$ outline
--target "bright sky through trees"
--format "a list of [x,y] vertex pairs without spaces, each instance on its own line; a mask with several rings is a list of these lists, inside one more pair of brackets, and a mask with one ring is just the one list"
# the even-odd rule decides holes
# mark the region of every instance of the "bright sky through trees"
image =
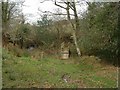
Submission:
[[[38,8],[43,11],[48,11],[52,12],[56,11],[54,10],[60,7],[55,6],[54,3],[55,2],[49,1],[45,1],[44,3],[40,3],[40,0],[25,0],[23,10],[23,12],[26,16],[27,21],[31,23],[34,22],[36,22],[37,19],[40,18],[40,14],[39,16],[40,12],[39,13]],[[77,5],[78,13],[82,12],[80,11],[85,11],[87,7],[88,6],[84,5],[82,7],[79,5]],[[65,11],[63,10],[62,10],[63,12]]]

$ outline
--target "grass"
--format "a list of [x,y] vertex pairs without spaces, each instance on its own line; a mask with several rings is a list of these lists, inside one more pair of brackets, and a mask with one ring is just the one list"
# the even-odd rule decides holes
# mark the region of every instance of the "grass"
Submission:
[[[96,60],[96,57],[92,57],[84,56],[80,58],[74,57],[76,58],[71,58],[67,60],[62,60],[55,58],[52,56],[47,56],[42,59],[34,60],[28,56],[16,57],[11,53],[6,51],[7,50],[3,50],[3,58],[4,56],[3,63],[3,88],[25,88],[34,87],[41,88],[39,87],[48,88],[75,88],[94,87],[98,88],[100,87],[104,88],[108,88],[112,87],[113,88],[117,86],[117,68],[113,66],[109,65],[105,65],[101,63]],[[68,82],[65,82],[62,77],[62,76],[66,74],[68,76],[70,76],[70,78],[68,78]]]

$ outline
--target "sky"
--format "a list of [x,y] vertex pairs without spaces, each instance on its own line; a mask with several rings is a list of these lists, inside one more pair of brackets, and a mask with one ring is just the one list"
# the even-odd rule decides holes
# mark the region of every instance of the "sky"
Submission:
[[[25,0],[23,8],[23,14],[24,14],[27,21],[27,22],[32,23],[36,23],[36,22],[40,17],[39,13],[40,14],[42,14],[39,10],[38,12],[38,8],[43,11],[49,11],[54,12],[55,10],[56,9],[60,7],[56,6],[55,6],[53,2],[49,1],[44,1],[46,2],[42,3],[39,2],[43,0]],[[86,6],[82,7],[82,10],[80,7],[81,6],[77,6],[77,10],[78,8],[80,12],[80,9],[81,9],[81,11],[84,10],[86,10]],[[66,12],[63,10],[62,8],[62,12]]]
[[38,8],[39,8],[43,10],[50,10],[51,7],[52,9],[51,5],[52,7],[52,3],[51,2],[47,2],[40,4],[40,0],[25,0],[25,2],[23,8],[23,14],[26,15],[27,21],[32,22],[36,22],[37,19],[41,17],[39,16],[38,11],[39,13]]

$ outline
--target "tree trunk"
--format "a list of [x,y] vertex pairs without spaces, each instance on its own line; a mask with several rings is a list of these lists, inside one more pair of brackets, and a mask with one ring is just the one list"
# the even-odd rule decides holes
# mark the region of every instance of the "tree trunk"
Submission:
[[76,29],[77,30],[73,32],[73,35],[74,41],[78,55],[79,56],[81,56],[81,52],[78,46],[76,33],[78,32],[80,27],[79,28],[80,24],[79,26],[79,20],[77,14],[75,2],[73,2],[73,6],[74,10],[73,8],[75,19]]
[[8,8],[9,5],[8,0],[6,1],[8,2],[2,2],[2,23],[3,33],[6,32],[9,27],[10,16],[10,12],[8,12],[9,6]]
[[79,22],[76,9],[75,4],[75,2],[73,2],[73,6],[74,10],[73,8],[75,19],[75,21],[76,29],[70,19],[69,6],[69,1],[67,4],[67,11],[68,21],[70,22],[73,29],[73,33],[72,31],[73,35],[73,38],[76,49],[77,53],[79,57],[81,56],[81,52],[78,46],[76,34],[77,30],[78,32],[79,26]]
[[81,53],[79,48],[78,45],[76,35],[74,30],[73,35],[73,37],[75,45],[77,52],[78,56],[81,56]]
[[76,31],[76,35],[77,34],[80,28],[79,19],[77,13],[75,2],[73,2],[73,7],[74,9],[73,10],[75,18]]
[[67,19],[70,20],[70,15],[69,8],[70,10],[69,6],[70,2],[67,2],[67,9],[66,7],[67,13]]

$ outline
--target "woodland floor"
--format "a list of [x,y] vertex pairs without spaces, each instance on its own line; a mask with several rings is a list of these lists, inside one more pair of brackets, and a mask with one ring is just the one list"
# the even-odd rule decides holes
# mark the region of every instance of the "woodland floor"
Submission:
[[[42,59],[35,60],[30,57],[26,57],[24,56],[20,57],[16,57],[12,54],[11,53],[6,51],[4,54],[3,65],[2,70],[3,82],[3,88],[29,88],[33,87],[40,88],[93,88],[93,87],[97,88],[101,87],[102,88],[111,88],[117,87],[117,76],[118,72],[117,71],[117,67],[112,66],[112,65],[101,62],[100,62],[98,58],[94,56],[83,56],[80,58],[76,57],[72,57],[67,60],[61,60],[58,58],[54,56],[47,56]],[[67,82],[66,82],[64,78],[66,78]]]

